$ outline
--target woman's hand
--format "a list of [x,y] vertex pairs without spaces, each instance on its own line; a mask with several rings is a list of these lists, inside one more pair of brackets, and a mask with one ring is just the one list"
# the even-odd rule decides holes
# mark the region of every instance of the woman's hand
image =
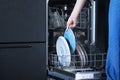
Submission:
[[69,28],[74,28],[75,27],[77,22],[77,18],[79,14],[82,9],[83,5],[84,5],[86,0],[77,0],[76,2],[73,10],[70,17],[69,18],[67,22],[66,30]]
[[70,16],[67,22],[67,24],[66,29],[73,28],[75,27],[77,22],[77,18],[72,16]]

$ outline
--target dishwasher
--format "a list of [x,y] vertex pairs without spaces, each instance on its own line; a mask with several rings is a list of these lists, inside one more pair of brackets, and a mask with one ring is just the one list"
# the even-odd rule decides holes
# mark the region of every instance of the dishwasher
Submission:
[[49,80],[106,80],[105,69],[106,58],[107,52],[107,39],[108,39],[107,35],[108,29],[107,17],[108,12],[109,0],[91,0],[86,2],[81,12],[80,13],[78,18],[76,27],[73,29],[72,29],[75,35],[76,40],[77,44],[76,43],[76,48],[80,48],[75,50],[74,54],[71,54],[71,61],[69,66],[63,66],[59,61],[58,57],[56,50],[56,41],[59,36],[64,34],[66,23],[73,9],[76,0],[49,0],[48,4],[48,72]]

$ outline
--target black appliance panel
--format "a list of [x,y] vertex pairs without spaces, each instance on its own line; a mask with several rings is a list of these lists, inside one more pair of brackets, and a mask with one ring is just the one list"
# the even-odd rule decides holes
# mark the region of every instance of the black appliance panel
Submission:
[[5,45],[0,44],[0,80],[41,80],[42,77],[42,80],[46,80],[46,74],[47,76],[46,69],[46,44],[44,43],[32,43],[30,44],[3,44]]
[[0,42],[26,42],[41,41],[45,41],[46,31],[46,0],[34,0],[36,1],[32,0],[0,0]]
[[109,1],[111,0],[96,0],[96,45],[100,50],[100,52],[104,52],[107,51],[108,45],[108,17],[109,5]]

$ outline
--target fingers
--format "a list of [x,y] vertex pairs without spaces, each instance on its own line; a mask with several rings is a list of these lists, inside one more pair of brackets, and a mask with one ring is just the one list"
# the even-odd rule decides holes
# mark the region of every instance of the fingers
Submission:
[[74,28],[76,25],[76,21],[74,20],[68,20],[66,27],[66,31],[67,30],[70,28]]
[[66,30],[67,30],[72,27],[72,24],[71,23],[67,23]]
[[68,21],[67,23],[66,30],[72,27],[72,21]]
[[67,24],[66,28],[65,32],[66,31],[70,28],[69,27]]
[[76,21],[74,21],[71,27],[72,28],[74,28],[76,25]]

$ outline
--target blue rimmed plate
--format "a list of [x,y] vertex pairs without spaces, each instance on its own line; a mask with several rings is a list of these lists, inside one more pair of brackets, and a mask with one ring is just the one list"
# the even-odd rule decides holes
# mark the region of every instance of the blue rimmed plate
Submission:
[[64,36],[68,43],[70,47],[70,50],[72,54],[75,52],[76,44],[75,36],[72,30],[73,29],[69,29],[64,32]]

